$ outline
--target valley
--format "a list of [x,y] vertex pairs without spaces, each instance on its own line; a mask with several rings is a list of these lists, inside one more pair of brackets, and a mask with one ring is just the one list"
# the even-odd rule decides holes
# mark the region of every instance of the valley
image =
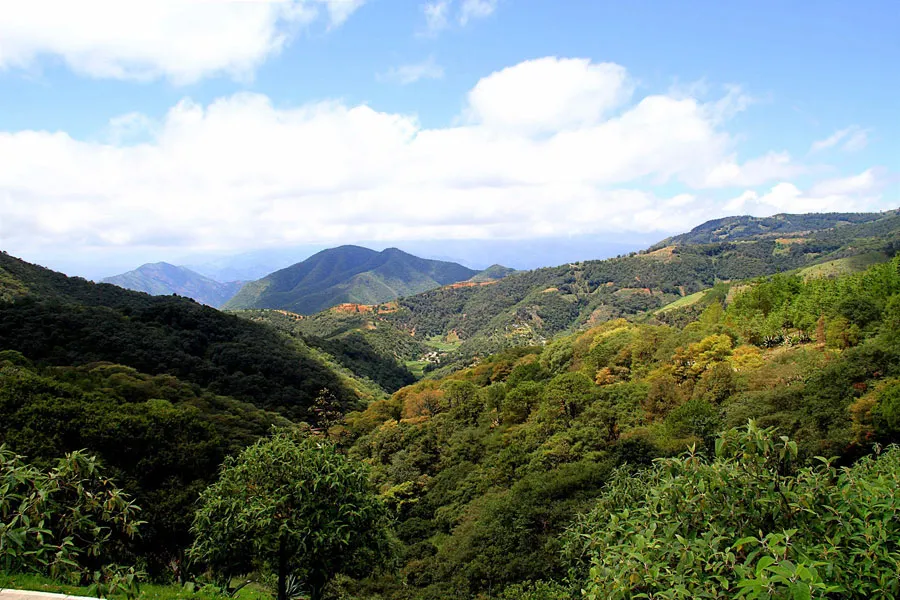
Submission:
[[[749,221],[743,217],[712,222],[631,255],[516,273],[497,268],[483,277],[458,271],[432,290],[373,302],[346,301],[307,315],[290,310],[300,299],[276,306],[217,310],[184,297],[141,293],[70,277],[0,254],[0,445],[44,469],[66,453],[88,451],[141,509],[141,535],[107,551],[111,560],[140,561],[145,577],[155,581],[204,581],[205,572],[187,561],[197,497],[218,479],[220,466],[278,436],[313,436],[365,471],[365,477],[392,522],[390,568],[330,578],[329,594],[371,599],[492,598],[561,599],[583,588],[600,597],[681,586],[687,599],[712,585],[745,586],[761,578],[724,564],[722,575],[710,579],[678,557],[677,544],[690,544],[698,562],[715,560],[702,540],[713,532],[735,548],[749,535],[775,536],[788,527],[802,527],[784,561],[816,571],[815,579],[846,590],[876,589],[884,572],[861,567],[851,541],[829,577],[821,575],[821,561],[834,560],[816,536],[834,534],[827,521],[783,521],[764,484],[739,520],[718,512],[716,503],[655,514],[674,486],[701,485],[724,498],[755,483],[741,479],[760,443],[787,461],[773,471],[792,492],[788,504],[847,482],[814,466],[819,455],[871,482],[872,494],[892,497],[884,481],[900,478],[894,449],[866,458],[899,440],[900,322],[900,216],[892,211],[863,215],[787,215]],[[660,528],[645,556],[667,570],[639,578],[630,558],[613,559],[623,543],[638,548],[629,508]],[[299,274],[281,273],[272,281],[318,281],[331,296],[331,282],[360,268],[326,255],[326,266],[308,265]],[[835,489],[845,511],[862,510],[851,489]],[[266,560],[224,572],[263,577]],[[877,560],[890,561],[900,549],[889,541]],[[685,520],[677,537],[668,526],[679,512]],[[878,504],[888,522],[892,504]]]

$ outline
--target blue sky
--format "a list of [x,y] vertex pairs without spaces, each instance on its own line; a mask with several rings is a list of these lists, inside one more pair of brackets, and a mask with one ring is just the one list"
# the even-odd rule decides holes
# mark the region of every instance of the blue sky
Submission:
[[28,3],[4,2],[0,35],[0,247],[29,259],[86,273],[101,263],[113,270],[151,260],[219,255],[258,249],[371,241],[399,246],[444,239],[558,239],[569,235],[619,241],[677,232],[726,214],[890,209],[900,205],[900,37],[900,11],[894,2],[557,2],[510,0],[286,0],[278,2],[65,2],[39,0]]

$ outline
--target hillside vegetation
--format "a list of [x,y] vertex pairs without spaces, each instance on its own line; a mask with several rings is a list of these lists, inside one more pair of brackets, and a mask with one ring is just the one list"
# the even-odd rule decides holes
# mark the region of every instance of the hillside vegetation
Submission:
[[886,215],[897,214],[897,210],[884,213],[821,213],[799,214],[780,214],[769,217],[733,216],[708,221],[686,233],[670,237],[651,248],[651,250],[670,245],[703,244],[725,241],[735,241],[756,237],[775,238],[788,235],[795,237],[807,233],[857,224],[864,224],[883,219]]
[[[636,318],[648,311],[656,311],[693,294],[713,288],[717,283],[743,280],[810,267],[826,275],[824,264],[845,265],[842,273],[883,260],[900,246],[900,216],[895,212],[854,215],[783,215],[771,218],[785,230],[776,234],[729,230],[734,240],[694,244],[690,240],[657,247],[651,250],[607,260],[583,262],[511,274],[486,286],[446,286],[400,299],[395,310],[367,315],[368,321],[382,327],[393,327],[426,346],[425,354],[436,350],[431,340],[453,342],[454,351],[439,351],[443,372],[465,365],[473,358],[518,345],[543,343],[558,335],[617,318]],[[300,325],[322,327],[330,332],[349,328],[358,315],[328,313]],[[724,225],[714,222],[695,229],[718,231]],[[757,221],[749,217],[734,217],[734,222]],[[774,225],[767,225],[766,230],[778,228]]]
[[[803,478],[795,468],[816,464],[815,456],[838,456],[838,464],[850,464],[878,444],[900,442],[900,257],[857,274],[827,280],[778,275],[745,287],[725,304],[709,298],[699,319],[684,327],[633,323],[618,318],[540,347],[516,348],[492,355],[444,379],[422,381],[349,416],[330,431],[357,457],[373,466],[372,477],[398,514],[397,532],[404,545],[404,565],[395,576],[353,583],[354,597],[417,598],[469,598],[478,594],[514,598],[568,598],[584,585],[597,599],[664,592],[677,582],[661,570],[658,576],[632,575],[640,564],[607,556],[612,543],[620,553],[664,534],[643,533],[641,517],[630,518],[631,536],[615,542],[624,530],[609,525],[609,513],[643,506],[642,494],[662,494],[691,475],[693,462],[653,472],[629,483],[631,474],[656,458],[677,455],[690,446],[708,457],[715,451],[718,432],[754,422],[758,428],[774,427],[792,439],[792,465],[779,473]],[[703,535],[719,535],[719,548],[752,544],[744,535],[763,536],[753,544],[776,544],[792,522],[766,518],[767,504],[747,505],[747,511],[763,511],[739,528],[725,515],[721,529],[707,533],[695,524],[713,520],[713,512],[736,503],[733,493],[746,488],[735,478],[722,500],[694,506],[683,525],[698,545]],[[706,587],[703,577],[678,562],[678,541],[671,537],[673,546],[647,563],[680,570],[685,598]],[[868,584],[873,590],[898,551],[895,543]],[[677,511],[655,515],[667,537]],[[723,581],[738,582],[737,572],[723,563]],[[572,522],[578,513],[594,514],[576,526]],[[531,579],[555,582],[514,588]],[[816,544],[822,541],[808,530],[802,538]],[[836,581],[820,568],[820,581]],[[597,576],[591,565],[602,565],[605,575]],[[647,511],[659,505],[648,495]],[[832,597],[869,597],[862,592]],[[898,506],[882,508],[896,516]]]
[[[372,600],[573,600],[577,598],[892,598],[900,596],[900,498],[898,491],[900,423],[900,215],[788,216],[785,230],[750,234],[721,223],[709,227],[729,239],[706,243],[670,243],[633,255],[508,275],[498,281],[462,281],[388,303],[344,303],[314,315],[260,308],[224,313],[185,298],[149,295],[68,277],[0,253],[0,512],[1,568],[60,578],[67,570],[59,557],[76,556],[79,584],[130,585],[144,572],[156,582],[178,583],[186,597],[220,597],[248,578],[286,598],[311,581],[315,597]],[[367,532],[348,529],[363,508],[378,516],[378,539],[346,565],[347,552]],[[86,508],[82,519],[38,517],[71,496]],[[65,545],[73,526],[95,540],[91,552]],[[347,504],[304,501],[321,486]],[[287,500],[319,525],[294,526]],[[94,487],[117,501],[115,512],[100,509]],[[92,528],[94,519],[127,524],[126,531]],[[204,489],[205,505],[228,509],[194,513]],[[289,476],[317,464],[308,477]],[[416,382],[411,366],[429,373]],[[335,482],[347,474],[354,490]]]
[[310,408],[317,397],[326,389],[341,406],[353,405],[358,399],[327,366],[296,344],[269,328],[181,298],[152,296],[66,276],[3,254],[0,258],[0,297],[10,301],[0,302],[0,347],[18,352],[40,365],[76,366],[101,361],[122,364],[151,375],[168,374],[218,394],[225,394],[296,419],[311,418]]

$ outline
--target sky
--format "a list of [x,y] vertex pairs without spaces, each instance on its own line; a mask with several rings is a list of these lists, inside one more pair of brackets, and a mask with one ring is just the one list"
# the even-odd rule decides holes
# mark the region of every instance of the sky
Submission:
[[237,2],[205,0],[0,0],[0,250],[74,274],[107,275],[155,260],[190,262],[253,251],[357,243],[417,247],[509,240],[519,248],[567,238],[612,243],[658,239],[721,216],[832,211],[880,211],[900,207],[900,13],[895,0],[722,2],[486,0],[260,0]]

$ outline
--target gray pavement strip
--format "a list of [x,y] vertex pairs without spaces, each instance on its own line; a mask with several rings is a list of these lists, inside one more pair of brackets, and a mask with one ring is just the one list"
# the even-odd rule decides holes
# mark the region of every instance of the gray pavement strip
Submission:
[[0,600],[97,600],[97,599],[80,596],[34,591],[7,589],[0,588]]

